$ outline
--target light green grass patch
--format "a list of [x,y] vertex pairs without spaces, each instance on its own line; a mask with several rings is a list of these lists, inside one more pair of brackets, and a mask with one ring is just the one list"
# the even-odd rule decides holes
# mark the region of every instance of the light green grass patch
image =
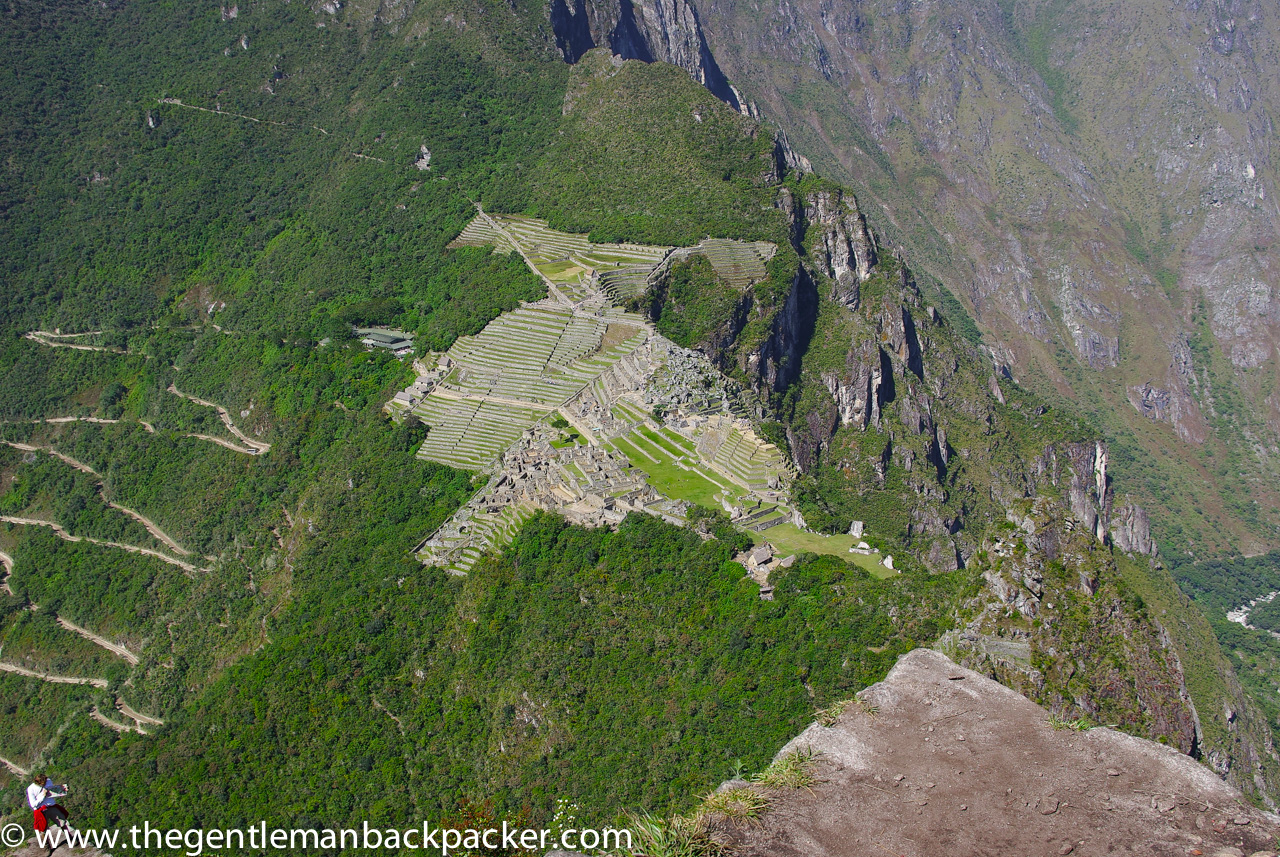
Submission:
[[760,533],[752,534],[756,543],[769,542],[781,556],[806,552],[835,556],[853,563],[875,577],[884,578],[894,576],[897,572],[886,568],[880,564],[882,556],[878,554],[866,555],[850,553],[849,549],[859,540],[847,535],[826,536],[822,534],[807,532],[788,522],[770,528]]
[[625,439],[617,439],[612,443],[633,465],[646,473],[650,484],[659,492],[670,498],[684,500],[710,508],[721,508],[717,497],[723,490],[716,484],[694,472],[682,469],[651,448],[640,450],[637,446]]
[[581,434],[575,429],[563,432],[557,440],[551,441],[551,447],[559,449],[559,448],[574,447],[584,445]]
[[675,465],[679,460],[683,465],[696,471],[698,475],[715,485],[731,503],[737,503],[744,492],[740,487],[715,471],[698,457],[690,445],[682,445],[672,439],[668,431],[656,432],[646,426],[641,426],[637,431],[628,436],[628,440],[642,452],[661,462]]

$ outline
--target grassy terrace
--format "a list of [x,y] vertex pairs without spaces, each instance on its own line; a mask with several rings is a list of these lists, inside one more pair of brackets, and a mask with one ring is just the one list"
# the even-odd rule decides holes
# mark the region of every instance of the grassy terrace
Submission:
[[638,433],[656,445],[666,446],[678,454],[689,456],[696,456],[696,448],[692,441],[671,430],[664,428],[656,432],[647,426],[643,426],[638,429]]
[[779,555],[810,553],[832,555],[852,563],[867,571],[875,577],[884,578],[894,576],[897,572],[886,568],[880,564],[881,558],[880,554],[864,555],[849,552],[849,548],[856,544],[858,540],[848,535],[827,536],[822,534],[803,531],[790,522],[769,528],[761,533],[752,533],[753,540],[757,543],[769,542]]
[[682,455],[667,447],[647,440],[637,433],[612,441],[612,446],[627,458],[629,462],[647,475],[649,483],[661,493],[671,498],[684,500],[711,508],[722,508],[717,496],[728,493],[732,501],[739,496],[739,489],[711,479],[704,470],[680,466],[676,462]]
[[[594,244],[585,235],[566,233],[550,228],[546,221],[515,215],[490,215],[497,228],[477,216],[449,246],[494,246],[497,251],[507,253],[522,250],[539,272],[554,282],[573,300],[581,299],[589,293],[585,279],[598,274],[600,288],[619,304],[646,291],[649,276],[673,247],[627,244]],[[745,242],[727,239],[706,239],[688,251],[703,254],[722,278],[741,291],[766,277],[765,263],[776,253],[776,247],[770,242]]]
[[418,453],[418,457],[468,469],[482,469],[498,456],[528,428],[544,415],[545,411],[490,402],[452,399],[432,394],[413,410],[431,430]]
[[775,446],[746,435],[734,428],[716,454],[714,464],[754,489],[765,487],[771,475],[786,471],[785,461]]
[[456,364],[438,388],[413,410],[431,430],[419,453],[419,457],[469,469],[481,469],[493,461],[525,430],[592,381],[644,341],[647,332],[639,325],[627,325],[614,318],[584,318],[555,307],[535,305],[504,314],[473,336],[459,338],[447,355]]
[[[523,503],[503,508],[500,512],[492,514],[481,512],[472,516],[465,524],[465,535],[473,540],[460,550],[455,550],[450,560],[443,565],[446,571],[453,574],[466,574],[486,551],[509,544],[524,523],[534,513],[534,509]],[[463,540],[463,533],[458,533],[456,539],[460,544]]]
[[765,264],[776,253],[776,247],[768,242],[744,242],[726,239],[706,239],[698,244],[695,249],[707,258],[718,275],[740,291],[765,279],[767,275]]
[[653,420],[652,414],[646,412],[638,406],[628,401],[619,399],[610,408],[612,414],[621,421],[642,425]]

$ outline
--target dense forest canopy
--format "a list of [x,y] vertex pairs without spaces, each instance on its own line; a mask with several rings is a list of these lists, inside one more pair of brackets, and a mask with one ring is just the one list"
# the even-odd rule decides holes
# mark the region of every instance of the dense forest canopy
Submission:
[[[71,644],[76,637],[54,625],[42,656],[23,610],[6,613],[6,645],[56,668],[105,676],[108,687],[53,690],[14,676],[0,747],[15,758],[38,757],[80,782],[84,823],[109,823],[141,813],[177,826],[270,817],[299,824],[363,819],[394,824],[459,812],[465,801],[488,801],[494,813],[550,813],[557,797],[575,800],[585,818],[607,818],[624,806],[677,808],[742,765],[758,769],[819,704],[875,681],[899,653],[937,636],[969,578],[918,573],[888,584],[837,560],[802,559],[766,603],[730,561],[731,546],[652,519],[630,519],[616,532],[579,530],[547,516],[530,522],[512,547],[461,582],[420,566],[407,551],[476,489],[471,475],[415,460],[421,428],[388,424],[379,408],[407,379],[405,364],[350,342],[349,325],[384,322],[418,333],[419,348],[439,350],[545,289],[519,258],[445,247],[473,214],[473,204],[543,215],[602,239],[689,243],[706,236],[783,239],[764,178],[772,163],[770,139],[673,69],[623,68],[626,96],[604,120],[587,102],[609,98],[598,80],[582,78],[580,113],[561,116],[569,68],[549,58],[534,11],[478,4],[469,14],[500,19],[479,32],[436,26],[407,31],[282,3],[243,5],[232,19],[216,4],[86,6],[17,4],[4,32],[7,171],[0,180],[4,439],[39,451],[5,448],[0,506],[11,517],[55,520],[74,536],[155,546],[153,535],[110,503],[142,511],[189,554],[195,571],[24,524],[0,524],[16,600],[120,639],[142,659],[135,671]],[[86,716],[122,699],[166,722],[156,735],[117,733]],[[247,457],[213,410],[169,390],[220,404],[270,452]],[[59,348],[20,337],[30,329],[90,334]],[[674,137],[652,133],[693,108],[707,117]],[[51,710],[72,712],[55,742],[41,723]],[[72,457],[98,475],[77,471],[44,449]],[[37,422],[71,416],[120,422]],[[430,170],[415,166],[426,146]]]
[[[230,826],[263,818],[298,827],[466,816],[549,819],[559,798],[575,802],[583,820],[608,821],[624,808],[676,811],[735,772],[759,769],[820,708],[880,679],[900,654],[972,618],[982,578],[956,548],[929,572],[922,524],[958,531],[972,517],[969,557],[993,530],[1012,539],[1000,490],[1016,483],[1022,505],[1039,489],[1026,464],[1058,443],[1092,441],[1091,429],[993,376],[962,310],[950,322],[924,300],[959,308],[936,283],[920,291],[890,254],[863,285],[857,312],[816,291],[781,198],[813,193],[817,181],[777,174],[771,129],[726,107],[676,68],[590,56],[576,69],[561,63],[541,5],[420,3],[407,18],[291,2],[79,4],[12,2],[0,35],[4,164],[0,176],[0,549],[13,563],[0,609],[5,655],[51,673],[100,677],[100,685],[55,685],[8,673],[0,678],[0,756],[32,760],[78,782],[77,812],[85,827],[143,818],[168,826]],[[774,577],[771,602],[732,560],[746,537],[706,510],[701,532],[633,513],[614,530],[575,527],[539,513],[508,546],[460,579],[421,565],[411,551],[482,487],[486,477],[417,459],[426,427],[387,420],[381,406],[414,377],[407,363],[353,341],[352,325],[388,324],[416,334],[418,352],[440,351],[547,289],[517,255],[448,246],[474,214],[476,205],[537,216],[598,240],[690,245],[708,236],[775,242],[766,279],[739,295],[700,257],[673,267],[656,328],[686,346],[726,341],[723,368],[748,385],[747,354],[765,347],[807,282],[817,320],[784,369],[795,377],[759,394],[760,431],[810,468],[797,482],[797,500],[815,529],[846,534],[854,520],[869,521],[876,546],[900,551],[900,575],[880,581],[842,558],[804,554]],[[907,299],[949,387],[883,354],[902,391],[878,425],[832,429],[826,446],[802,449],[804,431],[835,426],[835,402],[823,379]],[[137,663],[110,657],[56,619],[110,635]],[[953,432],[942,437],[904,403],[930,394]],[[88,714],[124,718],[123,702],[163,723],[118,731]],[[16,807],[23,782],[7,777],[3,794]],[[909,504],[933,502],[927,522]]]

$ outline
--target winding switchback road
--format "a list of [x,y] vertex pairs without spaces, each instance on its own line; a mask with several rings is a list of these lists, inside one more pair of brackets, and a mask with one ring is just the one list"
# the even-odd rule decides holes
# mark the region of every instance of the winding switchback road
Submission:
[[202,569],[190,563],[175,558],[153,549],[102,540],[91,537],[72,535],[56,522],[46,520],[2,515],[0,521],[16,524],[49,527],[58,537],[71,542],[87,541],[92,544],[116,548],[135,553],[147,555],[183,569],[193,574],[206,569]]
[[85,677],[59,676],[35,671],[13,664],[5,662],[0,662],[0,671],[8,672],[29,677],[37,678],[51,683],[83,685],[89,685],[100,688],[105,688],[109,685],[106,679]]
[[229,431],[237,437],[258,454],[264,453],[270,450],[271,444],[252,438],[245,434],[233,423],[227,410],[223,407],[214,403],[180,391],[171,383],[168,388],[168,392],[203,406],[213,408],[219,415],[222,421]]
[[139,664],[139,657],[123,646],[112,642],[98,635],[59,616],[55,617],[58,624],[62,627],[85,638],[118,656],[133,665]]

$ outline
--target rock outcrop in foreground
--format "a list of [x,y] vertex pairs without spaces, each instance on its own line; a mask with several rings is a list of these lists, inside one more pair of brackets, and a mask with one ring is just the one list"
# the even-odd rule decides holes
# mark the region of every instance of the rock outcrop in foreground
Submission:
[[920,649],[903,656],[884,681],[865,689],[829,728],[814,723],[779,754],[814,751],[817,785],[783,794],[759,822],[732,829],[733,854],[778,857],[832,857],[848,855],[1100,855],[1108,854],[1229,855],[1275,854],[1280,818],[1256,809],[1206,767],[1168,747],[1105,728],[1080,731],[1052,722],[1046,711],[1010,689],[956,664],[936,651]]

